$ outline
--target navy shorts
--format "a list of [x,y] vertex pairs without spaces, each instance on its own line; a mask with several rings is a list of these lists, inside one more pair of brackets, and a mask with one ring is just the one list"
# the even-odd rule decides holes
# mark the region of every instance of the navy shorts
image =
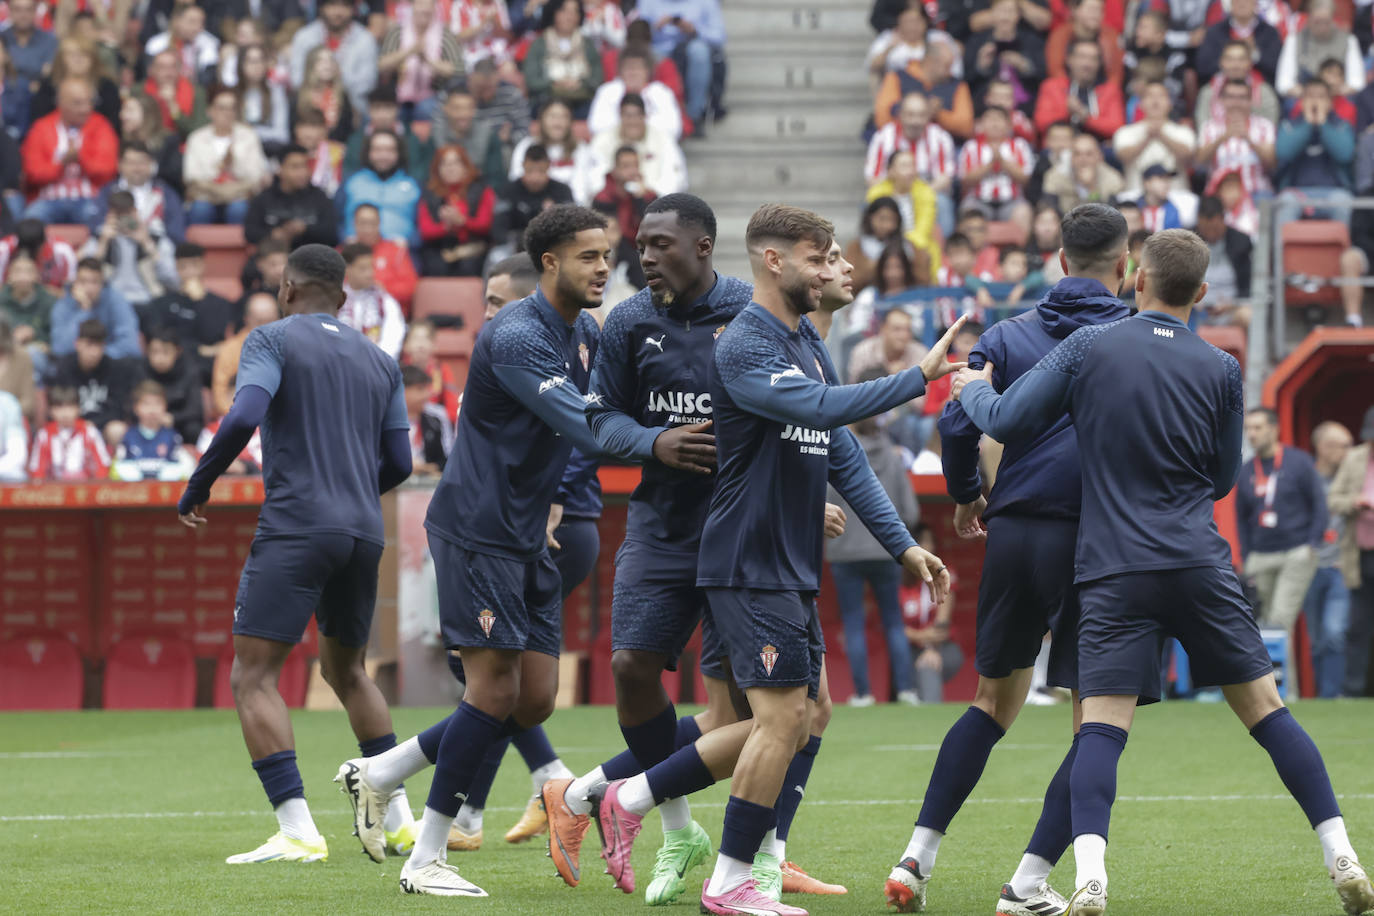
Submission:
[[348,647],[359,648],[367,644],[377,596],[379,563],[383,550],[382,545],[344,534],[314,534],[307,536],[255,537],[242,573],[235,603],[232,633],[287,643],[300,643],[312,615],[317,621],[320,634]]
[[1073,580],[1078,524],[1074,521],[1007,515],[988,520],[987,548],[979,586],[975,648],[975,669],[980,676],[1003,679],[1016,670],[1033,667],[1047,632],[1052,634],[1048,684],[1072,689],[1077,687],[1077,590]]
[[1200,567],[1183,569],[1125,573],[1080,584],[1081,614],[1079,624],[1079,684],[1081,696],[1138,696],[1141,703],[1157,702],[1163,695],[1162,653],[1166,637],[1177,638],[1188,655],[1193,684],[1202,687],[1248,683],[1272,671],[1272,663],[1234,571],[1228,568]]
[[824,644],[814,592],[708,588],[706,592],[709,617],[727,650],[734,680],[739,688],[807,686],[809,699],[818,699]]
[[641,541],[626,539],[616,553],[612,603],[612,650],[636,650],[661,654],[667,657],[666,669],[676,670],[678,659],[705,612],[705,599],[702,589],[696,587],[697,555],[692,552],[667,551]]
[[550,555],[560,575],[561,583],[560,595],[564,599],[589,576],[595,566],[600,547],[598,520],[587,518],[566,518],[554,532],[554,538],[561,546],[559,550],[551,550]]
[[561,576],[547,552],[528,562],[466,550],[430,532],[427,539],[436,570],[441,634],[446,648],[488,648],[519,651],[534,651],[557,657],[561,649]]

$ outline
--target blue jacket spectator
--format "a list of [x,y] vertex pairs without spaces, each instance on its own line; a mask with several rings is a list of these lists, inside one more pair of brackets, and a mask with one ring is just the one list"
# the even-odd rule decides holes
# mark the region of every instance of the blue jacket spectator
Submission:
[[1306,83],[1295,119],[1286,119],[1280,124],[1276,142],[1276,154],[1278,165],[1278,189],[1339,188],[1349,190],[1353,184],[1352,168],[1355,152],[1355,137],[1351,126],[1332,112],[1330,91],[1324,82],[1318,79]]
[[378,130],[368,135],[363,156],[364,168],[347,179],[337,195],[336,202],[341,211],[342,227],[341,237],[348,238],[353,236],[353,214],[360,204],[373,204],[379,210],[382,238],[405,238],[413,245],[419,242],[415,213],[422,194],[421,186],[406,171],[404,157],[398,136],[392,131]]
[[98,319],[108,331],[105,354],[113,360],[141,357],[138,320],[134,308],[112,288],[106,285],[101,261],[84,257],[78,265],[76,278],[72,283],[68,294],[54,304],[51,320],[51,354],[59,356],[73,352],[81,323],[92,318]]

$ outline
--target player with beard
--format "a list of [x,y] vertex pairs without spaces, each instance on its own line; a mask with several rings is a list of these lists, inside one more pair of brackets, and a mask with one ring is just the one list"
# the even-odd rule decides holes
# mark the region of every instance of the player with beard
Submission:
[[[549,783],[545,808],[553,814],[549,850],[566,881],[575,886],[580,876],[578,856],[589,818],[602,811],[614,824],[637,825],[656,800],[642,773],[716,728],[737,720],[722,652],[709,626],[703,629],[702,670],[709,700],[706,712],[679,720],[661,682],[662,671],[672,669],[701,617],[705,601],[695,583],[697,550],[704,511],[714,487],[710,397],[703,390],[715,339],[753,296],[750,284],[716,274],[711,264],[716,221],[707,203],[690,194],[672,194],[649,205],[637,239],[649,287],[613,310],[604,327],[588,405],[589,420],[603,447],[618,453],[629,452],[645,461],[642,482],[631,498],[626,541],[618,553],[613,602],[613,662],[621,727],[630,749],[576,780]],[[686,889],[685,874],[709,856],[710,838],[692,818],[685,797],[659,798],[666,837],[645,895],[648,905],[670,904]],[[603,854],[617,886],[629,894],[636,887],[628,853],[633,842],[616,842],[620,832],[603,830]],[[795,888],[834,893],[845,889],[815,881],[793,865]],[[642,812],[627,814],[618,802],[620,782],[631,776],[631,804]],[[781,857],[770,869],[780,878]],[[816,749],[807,747],[805,770]],[[700,759],[685,766],[700,771]]]
[[400,872],[400,886],[404,892],[445,896],[487,896],[446,862],[446,844],[453,821],[491,745],[500,738],[543,722],[554,708],[561,637],[560,578],[546,547],[549,511],[573,446],[590,455],[601,452],[585,419],[581,347],[594,350],[600,332],[585,310],[600,305],[610,271],[604,218],[585,208],[562,204],[543,211],[527,228],[524,244],[541,277],[534,294],[503,309],[477,336],[454,448],[431,504],[425,522],[438,576],[440,622],[446,648],[461,650],[467,682],[464,701],[449,718],[381,755],[346,761],[338,776],[355,809],[355,828],[365,851],[380,862],[385,847],[381,829],[391,789],[432,763],[437,766],[413,851]]

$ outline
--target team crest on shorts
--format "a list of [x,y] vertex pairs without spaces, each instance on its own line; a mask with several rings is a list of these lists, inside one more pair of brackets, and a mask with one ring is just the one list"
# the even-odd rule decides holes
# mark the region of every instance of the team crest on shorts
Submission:
[[491,630],[495,622],[496,618],[493,612],[488,609],[483,609],[478,616],[478,622],[484,632],[484,636],[489,638]]
[[771,676],[772,671],[779,657],[779,654],[775,646],[768,644],[763,647],[760,653],[760,658],[765,669],[767,675]]
[[726,329],[727,325],[720,325],[713,333],[713,340],[718,338]]
[[588,346],[584,343],[579,343],[578,348],[578,353],[580,361],[585,371],[589,370],[590,355]]

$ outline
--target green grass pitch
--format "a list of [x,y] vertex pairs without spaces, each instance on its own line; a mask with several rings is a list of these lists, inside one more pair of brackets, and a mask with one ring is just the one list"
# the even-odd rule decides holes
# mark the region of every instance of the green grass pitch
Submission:
[[[500,840],[530,794],[528,774],[512,750],[489,800],[485,847],[477,853],[453,853],[450,860],[492,895],[486,900],[419,899],[398,893],[399,859],[378,866],[360,854],[345,801],[330,781],[340,761],[357,753],[342,712],[294,714],[300,764],[315,817],[331,846],[325,865],[225,866],[224,856],[253,848],[276,829],[229,711],[188,712],[25,714],[0,715],[0,850],[4,850],[0,911],[16,913],[346,913],[432,911],[514,914],[596,914],[644,912],[643,896],[624,897],[600,873],[594,830],[584,848],[584,885],[564,888],[538,844],[510,847]],[[1121,916],[1337,916],[1341,911],[1311,831],[1259,748],[1223,705],[1171,704],[1142,710],[1123,759],[1109,850],[1112,913]],[[880,914],[884,876],[906,843],[941,737],[963,707],[837,709],[789,842],[789,856],[821,878],[849,885],[848,897],[794,899],[818,914]],[[1040,797],[1066,746],[1068,708],[1029,708],[993,756],[977,790],[945,839],[930,890],[929,914],[991,916],[1000,885],[1015,868],[1038,814]],[[1355,845],[1374,865],[1374,701],[1298,703],[1295,712],[1323,750]],[[605,707],[558,711],[547,728],[568,765],[580,772],[622,748],[613,712]],[[719,785],[694,800],[695,815],[717,841],[727,786]],[[643,885],[661,836],[656,815],[649,817],[634,860]],[[403,738],[434,722],[441,710],[398,710],[395,725]],[[1051,877],[1060,891],[1071,892],[1074,877],[1071,853]],[[413,809],[421,808],[429,779],[426,773],[407,785]],[[689,893],[667,913],[697,913],[697,898]]]

